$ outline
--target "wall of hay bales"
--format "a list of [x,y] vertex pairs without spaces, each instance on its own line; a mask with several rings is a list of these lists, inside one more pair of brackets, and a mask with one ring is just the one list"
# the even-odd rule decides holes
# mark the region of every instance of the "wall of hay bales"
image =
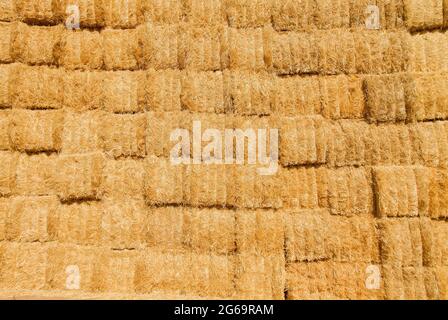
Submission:
[[[311,299],[448,299],[448,56],[448,1],[442,0],[84,0],[2,0],[0,10],[0,297],[62,297]],[[194,119],[211,128],[280,128],[279,169],[274,176],[260,176],[251,165],[171,165],[170,160],[170,132],[176,128],[190,128]],[[80,30],[66,29],[67,5],[79,6]],[[366,29],[366,8],[377,5],[379,29]],[[367,284],[376,271],[381,280],[375,289]],[[74,271],[79,285],[70,284]]]

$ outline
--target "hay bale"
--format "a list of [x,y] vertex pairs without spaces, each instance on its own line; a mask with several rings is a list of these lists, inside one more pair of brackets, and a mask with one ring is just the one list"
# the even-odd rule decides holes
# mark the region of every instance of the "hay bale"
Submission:
[[409,134],[411,139],[412,145],[412,155],[415,163],[432,167],[437,167],[439,164],[439,149],[437,137],[434,125],[430,122],[426,123],[421,123],[409,126]]
[[12,0],[4,0],[0,5],[0,21],[12,21],[17,19],[17,14],[15,10],[14,2],[16,1]]
[[64,201],[89,200],[97,200],[102,198],[102,177],[104,162],[104,156],[100,153],[91,153],[87,154],[63,155],[59,157],[58,156],[56,168],[58,168],[55,179],[56,181],[56,186],[59,197]]
[[14,0],[15,10],[20,20],[21,20],[29,24],[55,24],[59,22],[57,14],[54,9],[55,9],[54,0],[31,1],[33,0]]
[[149,205],[179,205],[183,204],[183,183],[184,179],[183,174],[184,171],[182,166],[173,166],[169,160],[153,158],[152,157],[146,159],[144,164],[145,168],[144,191],[145,199]]
[[280,130],[281,134],[280,147],[280,161],[283,166],[300,165],[309,165],[322,164],[326,163],[325,153],[325,149],[327,142],[324,133],[324,127],[326,123],[320,119],[308,118],[286,118],[281,121],[281,126]]
[[0,266],[2,272],[0,276],[0,286],[3,290],[8,289],[15,291],[26,291],[43,290],[45,287],[46,269],[46,246],[39,243],[21,243],[7,242],[2,245],[2,262]]
[[[6,226],[7,218],[9,210],[10,198],[0,198],[0,239],[2,242],[6,240]],[[1,246],[0,248],[0,254],[1,252]]]
[[349,28],[350,24],[350,6],[348,0],[336,0],[338,1],[330,0],[322,0],[316,2],[313,14],[314,18],[314,26],[319,29],[330,29],[345,28]]
[[[448,27],[448,2],[447,0],[443,0],[443,12],[444,22],[443,27],[446,28]],[[446,292],[448,292],[447,290]]]
[[182,76],[181,85],[182,89],[180,99],[181,99],[182,109],[198,113],[204,112],[205,113],[225,113],[224,97],[225,99],[223,73],[221,72],[194,72],[188,71]]
[[124,115],[106,114],[101,121],[100,138],[104,147],[105,152],[116,158],[125,157],[145,157],[146,153],[146,115]]
[[[105,77],[105,73],[101,72],[66,71],[63,78],[63,86],[64,90],[63,97],[63,106],[79,112],[97,109],[101,109],[103,105],[102,99],[105,83],[109,83],[112,81]],[[108,98],[115,97],[114,92],[109,92]]]
[[55,155],[37,154],[39,155],[29,155],[21,154],[17,162],[16,181],[16,194],[21,195],[32,195],[39,196],[52,195],[56,194],[55,181],[55,170],[57,164]]
[[11,115],[10,140],[13,148],[21,152],[58,152],[61,150],[64,115],[60,110],[52,111],[22,110],[14,110]]
[[428,187],[429,193],[429,214],[431,218],[436,219],[442,219],[448,217],[448,201],[446,198],[446,193],[448,189],[448,181],[447,183],[448,174],[447,170],[433,168],[429,174],[430,182]]
[[12,92],[10,85],[11,76],[13,68],[15,68],[16,64],[8,64],[6,65],[0,65],[0,76],[3,80],[0,84],[0,109],[13,107],[12,106],[11,95],[11,90]]
[[193,27],[188,24],[183,24],[179,29],[180,36],[179,39],[179,46],[178,59],[180,69],[185,69],[201,71],[218,71],[227,68],[227,27],[218,25],[219,26],[210,26],[202,28],[198,27]]
[[141,0],[142,4],[142,10],[144,17],[145,22],[150,22],[156,24],[176,24],[183,21],[184,13],[184,0]]
[[11,69],[10,80],[10,101],[15,108],[38,109],[58,109],[62,107],[63,91],[63,82],[61,78],[63,74],[63,71],[56,69],[52,69],[45,67],[30,67],[18,64]]
[[366,8],[370,5],[376,5],[379,10],[379,15],[380,29],[398,29],[404,27],[404,6],[403,1],[399,0],[378,0],[374,2],[367,0],[350,0],[350,28],[365,29],[366,27],[366,20],[369,16],[366,12]]
[[79,69],[83,70],[102,69],[105,60],[104,55],[105,54],[103,49],[105,40],[99,32],[95,31],[89,31],[85,30],[81,31],[72,31],[68,30],[63,33],[60,43],[55,47],[55,54],[58,65],[67,69],[72,70]]
[[158,292],[174,294],[180,292],[184,295],[196,295],[204,297],[211,296],[226,298],[234,296],[234,290],[233,281],[235,273],[235,265],[232,257],[212,255],[184,254],[163,254],[153,250],[146,250],[143,255],[137,260],[135,272],[135,291],[138,293],[146,293],[153,292],[156,287]]
[[164,25],[158,26],[151,23],[147,23],[137,27],[139,41],[138,43],[142,50],[141,63],[143,68],[148,69],[152,68],[156,70],[167,69],[180,69],[180,56],[186,50],[182,51],[181,39],[178,25]]
[[105,246],[114,249],[121,249],[119,250],[141,248],[143,244],[145,212],[145,205],[143,201],[126,199],[128,200],[125,202],[114,200],[108,200],[104,201],[103,213],[101,223],[101,238],[100,243]]
[[223,4],[224,5],[228,23],[230,27],[237,28],[254,28],[269,25],[271,21],[272,1],[270,0],[245,0],[241,1],[237,0],[225,0]]
[[56,240],[56,233],[58,225],[58,211],[59,201],[57,197],[53,196],[46,196],[42,197],[17,197],[12,199],[10,203],[9,210],[6,222],[6,237],[8,241],[23,242],[46,242],[52,240]]
[[93,1],[87,0],[59,0],[53,5],[56,6],[55,10],[57,14],[58,19],[65,23],[69,17],[69,13],[67,11],[68,6],[73,5],[77,6],[79,10],[79,24],[80,28],[99,28],[104,26],[104,13],[103,2],[97,0]]
[[0,178],[0,196],[9,196],[13,194],[16,189],[16,185],[17,181],[16,172],[18,159],[16,154],[8,152],[0,152],[1,163]]
[[285,277],[285,260],[283,255],[269,255],[265,256],[253,254],[238,254],[236,257],[236,268],[235,285],[238,299],[243,299],[262,300],[266,299],[271,300],[279,300],[284,299]]
[[101,32],[103,43],[104,66],[106,70],[134,70],[138,69],[141,58],[141,50],[139,46],[138,31],[137,29],[116,30],[110,29],[106,29]]
[[273,27],[278,31],[306,30],[311,28],[313,26],[314,22],[313,14],[315,13],[317,4],[315,1],[307,0],[296,1],[292,1],[272,0],[272,19]]
[[136,199],[143,199],[144,172],[143,163],[138,160],[107,160],[105,166],[103,175],[103,180],[104,196],[115,199],[127,199],[131,198]]
[[366,96],[366,116],[369,122],[392,122],[405,121],[407,116],[406,107],[404,82],[402,76],[388,75],[386,76],[369,76],[364,79],[364,88]]
[[62,153],[66,154],[87,153],[102,150],[100,135],[101,120],[103,117],[104,113],[100,111],[91,111],[82,113],[78,113],[67,111],[64,117],[64,123],[62,137]]
[[231,112],[240,115],[268,115],[271,113],[272,97],[274,86],[273,82],[274,78],[267,73],[257,73],[242,71],[224,71],[224,80],[226,104],[225,112]]
[[156,71],[151,69],[147,73],[145,88],[145,93],[146,109],[153,111],[166,112],[181,111],[182,78],[182,73],[178,70],[170,70]]
[[315,43],[317,50],[316,54],[318,62],[318,67],[319,73],[329,75],[344,73],[349,74],[356,73],[356,64],[354,48],[356,44],[354,37],[357,33],[352,33],[342,29],[337,30],[323,31],[315,33]]
[[404,9],[406,26],[409,30],[413,31],[417,31],[442,27],[443,23],[443,2],[439,0],[432,0],[428,1],[418,0],[405,0],[404,3]]
[[229,60],[229,67],[232,69],[241,69],[255,71],[261,71],[266,69],[265,60],[266,55],[267,55],[265,39],[264,37],[265,29],[261,28],[251,29],[240,29],[230,28],[228,32]]
[[101,238],[101,225],[103,213],[103,207],[100,203],[94,202],[83,202],[84,203],[61,204],[59,208],[57,217],[58,221],[57,228],[57,241],[62,244],[87,245],[99,245]]
[[[187,249],[195,251],[195,248],[184,242],[185,220],[186,212],[191,212],[198,209],[192,209],[180,206],[162,206],[149,209],[145,219],[144,241],[148,248],[169,252],[181,252]],[[207,242],[203,241],[200,243],[207,246]]]
[[281,198],[283,202],[283,207],[288,208],[315,209],[318,208],[318,191],[316,171],[314,168],[299,167],[295,168],[291,168],[282,170],[279,172],[280,178]]
[[99,2],[98,6],[100,6],[102,15],[101,16],[102,25],[116,29],[122,28],[123,29],[128,29],[135,28],[142,20],[142,9],[140,0],[121,0],[117,1],[97,0]]
[[[313,77],[289,77],[283,78],[279,77],[266,83],[272,87],[272,110],[277,114],[288,116],[295,116],[299,115],[308,116],[317,115],[321,113],[321,94],[319,84],[320,86],[320,78],[312,76]],[[264,103],[268,103],[267,98],[262,99]]]
[[11,149],[11,145],[9,135],[9,130],[11,121],[10,114],[11,112],[8,110],[0,110],[0,150],[9,150]]
[[145,105],[145,73],[140,71],[131,72],[125,71],[119,71],[115,72],[108,72],[104,73],[104,77],[102,85],[103,92],[102,93],[102,102],[105,109],[107,111],[118,113],[133,113],[142,111]]
[[321,168],[316,171],[317,182],[317,186],[319,202],[319,206],[330,209],[331,214],[335,215],[350,216],[354,215],[373,214],[373,195],[371,187],[371,178],[368,170],[364,168],[354,168],[349,167],[345,168],[333,169]]
[[410,36],[407,42],[407,55],[408,63],[407,70],[411,72],[444,72],[448,71],[448,60],[444,53],[448,48],[446,41],[448,35],[440,32],[432,32],[428,33],[418,34]]
[[63,34],[63,28],[60,26],[51,27],[41,26],[29,26],[23,23],[19,22],[14,25],[13,34],[11,41],[11,56],[14,61],[16,61],[32,65],[54,65],[56,62],[54,53],[56,45],[60,42]]
[[12,48],[12,41],[14,37],[14,26],[16,26],[12,23],[6,23],[0,22],[0,63],[9,63],[13,61],[12,54],[11,56]]
[[[272,68],[277,74],[282,75],[309,74],[319,73],[319,52],[318,39],[316,34],[300,32],[300,33],[293,32],[281,33],[268,30],[265,34],[265,40],[264,57],[267,66],[272,66]],[[257,48],[262,48],[262,46],[258,44]]]
[[222,25],[226,23],[226,14],[225,10],[229,6],[221,0],[184,0],[183,3],[184,19],[191,25],[197,26]]

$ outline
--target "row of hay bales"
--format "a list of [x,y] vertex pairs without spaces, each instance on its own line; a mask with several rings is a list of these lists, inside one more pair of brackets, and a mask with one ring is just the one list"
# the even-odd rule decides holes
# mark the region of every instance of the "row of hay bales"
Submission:
[[106,29],[100,32],[88,30],[78,31],[65,30],[63,26],[31,26],[18,22],[0,23],[0,63],[20,62],[32,65],[50,65],[71,69],[94,70],[103,69],[107,70],[182,69],[201,71],[213,71],[229,69],[268,71],[282,75],[305,74],[344,74],[367,73],[380,74],[404,71],[448,71],[448,59],[445,54],[448,48],[447,34],[439,32],[412,35],[405,31],[377,32],[362,31],[356,32],[340,29],[330,31],[298,32],[277,32],[269,27],[250,29],[240,29],[224,27],[193,27],[189,24],[156,26],[152,24],[142,25],[135,29],[116,30]]
[[33,24],[63,24],[67,17],[66,9],[68,4],[79,6],[81,27],[92,28],[110,27],[115,28],[134,28],[138,25],[148,21],[158,24],[187,22],[197,26],[210,25],[227,25],[237,28],[249,28],[271,25],[277,30],[299,30],[345,28],[365,28],[368,6],[374,4],[379,8],[380,26],[384,29],[408,28],[413,31],[448,27],[448,2],[444,0],[381,0],[377,1],[361,0],[308,0],[296,1],[274,0],[123,0],[116,1],[100,0],[43,0],[39,1],[27,0],[4,0],[1,5],[0,21],[11,21],[18,20]]
[[[445,222],[420,218],[375,220],[369,216],[345,217],[330,216],[325,210],[312,210],[288,212],[252,211],[240,211],[170,207],[148,209],[142,204],[131,202],[127,204],[119,203],[111,210],[112,203],[90,203],[58,205],[57,200],[50,197],[2,199],[9,211],[3,217],[8,228],[6,233],[0,234],[5,239],[0,246],[1,262],[0,287],[4,290],[66,290],[66,266],[77,265],[81,275],[80,292],[109,293],[143,294],[147,293],[226,298],[246,298],[283,299],[285,291],[288,299],[309,298],[367,298],[447,299],[446,274],[448,249],[446,235],[448,230]],[[369,265],[379,265],[382,277],[381,288],[369,291],[365,286],[366,270]],[[127,224],[113,219],[116,214],[128,216]],[[144,219],[143,230],[131,222]],[[22,220],[8,218],[11,213],[20,216]],[[32,200],[34,206],[26,206],[26,202]]]
[[[165,159],[149,159],[145,161],[131,160],[107,160],[99,153],[78,154],[57,156],[16,154],[8,152],[0,152],[2,163],[2,171],[0,175],[0,195],[5,197],[17,195],[57,195],[63,202],[97,200],[112,198],[132,198],[145,200],[148,205],[156,206],[171,205],[201,207],[256,208],[301,208],[305,209],[328,208],[332,214],[349,216],[360,214],[393,217],[429,216],[435,219],[447,218],[448,202],[445,195],[448,189],[447,170],[418,166],[376,166],[372,168],[356,168],[346,167],[337,169],[321,168],[281,168],[275,176],[260,176],[254,166],[223,165],[191,166],[173,166]],[[354,192],[357,196],[348,196]]]
[[448,72],[408,72],[385,75],[347,76],[280,77],[263,72],[228,70],[222,72],[165,70],[129,71],[77,71],[63,70],[42,66],[29,66],[14,63],[0,66],[0,71],[3,81],[0,87],[0,109],[15,108],[36,110],[63,109],[79,112],[98,110],[121,114],[151,111],[163,117],[163,112],[176,113],[186,111],[196,114],[221,114],[229,117],[240,116],[321,116],[331,120],[348,119],[364,119],[370,123],[409,122],[447,119],[448,89]]

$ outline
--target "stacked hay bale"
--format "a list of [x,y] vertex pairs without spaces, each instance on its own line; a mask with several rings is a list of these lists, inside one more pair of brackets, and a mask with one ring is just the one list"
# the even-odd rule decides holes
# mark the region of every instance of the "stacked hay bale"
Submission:
[[[361,0],[69,0],[7,0],[0,3],[0,257],[0,297],[11,297],[13,291],[38,297],[300,299],[448,299],[448,33],[448,0],[429,0]],[[251,155],[247,148],[243,152],[220,145],[199,163],[191,158],[210,144],[202,136],[206,129],[231,130],[279,130],[278,163],[273,175],[260,175],[260,164],[248,163]],[[179,166],[172,163],[172,130],[179,129],[191,138],[198,134],[192,126],[199,120],[201,125],[200,139],[185,148],[187,156]],[[67,28],[66,20],[79,17],[79,28]],[[217,154],[232,154],[229,163],[216,161]],[[275,145],[271,135],[265,145],[253,145],[255,149]],[[250,146],[250,135],[243,140]]]

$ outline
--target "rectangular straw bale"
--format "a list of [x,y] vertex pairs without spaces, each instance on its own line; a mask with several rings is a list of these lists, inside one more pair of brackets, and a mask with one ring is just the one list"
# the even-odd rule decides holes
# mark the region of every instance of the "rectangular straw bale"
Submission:
[[332,75],[337,74],[344,73],[348,74],[355,73],[356,62],[354,50],[355,44],[354,33],[351,33],[342,29],[316,32],[315,34],[317,50],[316,56],[318,57],[319,71],[322,74]]
[[402,76],[389,75],[387,76],[369,76],[364,79],[364,88],[366,95],[366,116],[369,122],[392,122],[405,121],[407,117],[405,99],[405,87]]
[[12,42],[14,38],[14,28],[16,24],[12,23],[8,23],[0,22],[0,62],[3,63],[9,63],[13,61],[13,58],[11,54],[12,52]]
[[142,242],[144,235],[144,229],[145,209],[146,207],[144,202],[140,200],[134,200],[128,199],[124,202],[116,200],[108,200],[110,199],[104,201],[103,213],[101,225],[101,244],[114,249],[135,249],[143,246]]
[[[192,209],[181,206],[160,206],[148,209],[145,218],[144,240],[146,245],[151,249],[169,252],[183,252],[185,248],[195,250],[195,248],[190,247],[189,243],[185,243],[184,238],[185,222],[185,216],[187,215],[184,211],[192,212],[199,209]],[[204,241],[202,241],[203,246],[208,244]]]
[[0,162],[1,166],[0,175],[0,196],[9,196],[15,191],[16,183],[16,171],[18,163],[17,155],[13,153],[7,152],[0,152],[0,157],[1,161]]
[[444,119],[448,117],[446,106],[448,103],[448,76],[445,74],[438,74],[430,73],[428,74],[412,74],[406,84],[406,102],[408,106],[408,120],[413,121],[418,121]]
[[59,206],[57,230],[57,239],[59,243],[81,245],[99,245],[101,238],[101,225],[104,212],[104,208],[102,204],[98,202],[85,202],[81,203],[63,204]]
[[229,25],[234,28],[254,28],[259,27],[270,24],[271,20],[272,5],[273,1],[269,0],[224,0],[223,3]]
[[345,216],[373,214],[373,195],[371,187],[371,179],[369,171],[364,168],[357,168],[348,167],[344,168],[334,169],[319,168],[316,173],[317,179],[317,185],[319,201],[319,206],[330,209],[331,214]]
[[56,240],[56,235],[58,224],[59,199],[55,196],[45,196],[43,197],[17,197],[12,199],[10,205],[6,223],[6,237],[8,241],[23,242],[46,242],[52,240]]
[[55,64],[55,54],[54,56],[55,47],[61,40],[63,33],[63,28],[60,26],[51,27],[41,26],[29,26],[23,23],[19,22],[14,25],[13,37],[11,40],[11,55],[13,60],[33,65],[50,65]]
[[155,287],[159,292],[172,293],[170,294],[182,292],[185,295],[197,295],[205,297],[212,296],[224,298],[233,296],[234,292],[233,281],[235,273],[235,266],[234,259],[229,256],[189,254],[163,254],[153,250],[146,250],[143,256],[136,262],[135,277],[135,291],[138,293],[146,293],[153,292]]
[[132,72],[126,71],[118,71],[114,72],[106,72],[103,74],[102,93],[102,102],[106,111],[118,113],[133,113],[142,111],[145,105],[145,88],[146,76],[143,71],[136,71]]
[[55,177],[55,167],[57,169],[56,156],[47,156],[46,154],[30,155],[22,154],[19,158],[17,163],[16,180],[16,193],[20,195],[34,195],[39,196],[56,194]]
[[103,104],[102,100],[103,90],[103,80],[106,81],[105,76],[106,73],[98,72],[66,71],[64,75],[63,82],[64,93],[63,94],[63,106],[72,109],[75,111],[85,111],[97,109],[101,109]]
[[277,74],[282,75],[307,74],[311,74],[319,72],[319,52],[318,39],[316,35],[312,33],[298,32],[294,32],[280,33],[269,30],[265,32],[265,45],[264,52],[266,64],[268,66],[272,66],[272,68]]
[[235,213],[236,232],[236,249],[239,254],[251,254],[263,256],[272,255],[282,255],[284,248],[284,216],[282,212],[276,212],[272,210],[260,210],[254,211],[242,210]]
[[226,165],[226,187],[227,199],[226,203],[229,207],[244,208],[257,208],[257,204],[262,200],[262,196],[255,193],[256,178],[264,179],[265,177],[258,176],[255,167],[243,166],[236,164]]
[[192,112],[221,113],[225,112],[224,97],[225,99],[223,74],[220,71],[216,72],[194,72],[188,71],[183,74],[181,84],[182,84],[181,99],[182,109],[188,110]]
[[377,208],[377,215],[381,217],[410,217],[419,215],[419,198],[416,177],[413,169],[409,167],[376,167],[373,171],[374,184]]
[[444,169],[430,169],[429,178],[430,176],[429,191],[429,214],[431,218],[436,219],[442,219],[448,217],[448,200],[446,196],[448,189],[448,171]]
[[291,208],[314,209],[318,207],[318,191],[316,171],[314,168],[299,167],[295,168],[284,169],[279,172],[280,178],[280,190],[284,208]]
[[284,215],[285,235],[285,243],[286,259],[288,263],[297,262],[312,262],[331,258],[328,248],[328,240],[330,232],[329,218],[328,214],[325,210],[319,209],[317,210],[301,210],[288,213]]
[[96,269],[98,269],[99,257],[101,252],[99,248],[88,246],[82,246],[59,244],[51,244],[47,251],[47,260],[44,265],[46,269],[46,288],[53,290],[67,290],[67,274],[70,270],[70,266],[76,267],[79,271],[80,279],[80,290],[90,291],[94,291],[97,285],[97,281],[99,275]]
[[99,4],[102,13],[101,18],[103,25],[116,29],[121,28],[126,29],[135,28],[142,20],[142,13],[141,0],[120,0],[116,1],[100,0],[96,0]]
[[265,70],[266,68],[265,60],[268,53],[266,46],[267,45],[265,35],[267,31],[263,28],[249,29],[241,29],[229,28],[228,36],[229,54],[229,67],[232,69],[240,69],[258,71]]
[[[61,37],[61,41],[57,47],[56,45],[55,54],[57,59],[58,65],[70,70],[80,69],[82,70],[99,69],[103,68],[104,60],[104,40],[102,34],[96,31],[82,30],[84,31],[74,31],[66,30]],[[122,52],[114,48],[113,47],[112,51]]]
[[[287,77],[283,78],[279,77],[274,80],[270,81],[272,88],[272,108],[275,113],[287,116],[294,116],[301,115],[308,116],[321,114],[321,105],[320,78],[312,76],[313,77]],[[267,99],[263,99],[265,102]]]
[[[180,34],[178,25],[164,25],[158,26],[148,22],[142,25],[137,28],[139,40],[139,45],[142,49],[141,63],[143,68],[148,69],[152,68],[156,70],[167,69],[179,69],[180,65],[179,60],[182,51]],[[160,0],[151,0],[155,2]]]
[[67,201],[90,199],[88,200],[94,200],[101,199],[102,195],[102,179],[104,163],[104,156],[100,153],[92,153],[88,154],[63,155],[57,158],[57,170],[56,177],[58,194],[62,200]]
[[179,29],[179,68],[184,69],[203,71],[216,71],[225,69],[227,66],[227,27],[220,25],[216,26],[198,27],[193,27],[188,24],[183,24]]
[[223,170],[222,165],[213,165],[195,165],[184,167],[184,176],[183,187],[182,185],[184,202],[195,207],[210,207],[215,206],[224,207],[226,204],[226,170]]
[[444,121],[439,121],[434,123],[434,128],[436,139],[438,143],[438,149],[439,167],[442,168],[448,168],[448,123]]
[[1,83],[0,84],[0,109],[13,107],[12,106],[11,87],[10,85],[12,77],[12,72],[17,65],[15,64],[7,64],[3,65],[0,65],[0,75],[1,79],[3,79]]
[[54,4],[59,19],[65,24],[70,15],[67,12],[68,6],[73,5],[77,6],[79,10],[79,24],[80,28],[98,28],[104,26],[104,14],[103,1],[99,0],[94,1],[88,0],[57,0]]
[[129,115],[107,114],[101,119],[100,137],[106,153],[111,155],[116,158],[125,157],[145,157],[146,153],[146,130],[147,120],[144,114]]
[[184,179],[183,174],[184,170],[183,166],[179,165],[176,166],[170,163],[170,159],[165,159],[152,157],[145,160],[144,194],[146,202],[150,205],[163,205],[161,204],[170,205],[168,204],[178,205],[183,204],[183,181]]
[[[448,27],[448,0],[443,0],[443,12],[444,22],[443,27],[446,28]],[[446,292],[448,296],[448,289]]]
[[10,117],[11,112],[8,110],[0,110],[0,150],[10,150],[11,148],[10,140],[9,135],[10,130],[11,116]]
[[301,262],[288,265],[286,271],[287,298],[293,300],[307,299],[312,300],[320,299],[325,300],[371,300],[382,299],[383,295],[383,288],[372,290],[368,290],[365,284],[367,275],[366,271],[369,264],[361,263],[341,263],[330,261],[321,261],[313,263],[305,263]]
[[280,147],[280,160],[283,166],[300,165],[324,164],[326,161],[325,155],[326,141],[327,137],[325,137],[324,127],[327,123],[318,118],[285,118],[281,121],[282,125],[280,129],[281,134]]
[[182,73],[178,70],[161,70],[157,71],[152,69],[146,73],[145,95],[146,109],[152,111],[163,111],[167,112],[180,111],[182,107],[181,103],[182,85]]
[[0,21],[11,21],[16,20],[17,16],[17,13],[16,13],[14,4],[15,0],[4,0],[0,5]]
[[285,278],[285,261],[283,255],[270,255],[264,256],[248,253],[250,254],[238,254],[236,257],[236,277],[235,281],[238,299],[253,299],[257,300],[264,299],[282,300],[284,298]]
[[0,264],[0,268],[2,271],[0,277],[0,286],[3,290],[7,289],[22,291],[44,290],[45,286],[45,281],[46,273],[45,273],[47,254],[46,253],[46,247],[39,243],[15,243],[7,242],[2,245],[2,261]]
[[271,112],[272,101],[271,97],[275,86],[274,78],[267,73],[262,72],[257,73],[242,71],[224,71],[224,80],[226,104],[226,111],[241,115],[269,115]]
[[227,23],[226,18],[226,14],[225,9],[229,6],[221,0],[183,0],[184,11],[185,19],[188,23],[195,26],[220,25]]
[[433,245],[431,254],[426,256],[427,260],[427,265],[434,266],[442,266],[447,267],[448,265],[448,230],[448,222],[441,220],[443,221],[432,221],[430,226],[432,233],[432,239]]
[[104,113],[100,111],[92,111],[80,113],[71,112],[66,110],[64,118],[64,127],[62,135],[62,152],[66,154],[79,153],[85,153],[102,150],[100,135],[101,120],[103,117]]
[[144,17],[144,22],[150,22],[156,24],[176,24],[182,21],[184,17],[183,5],[184,5],[183,0],[141,0],[141,4],[142,10]]
[[147,112],[147,124],[146,143],[147,149],[146,153],[153,156],[169,158],[171,156],[171,152],[175,146],[180,141],[171,141],[171,135],[174,130],[191,128],[192,124],[189,120],[190,116],[187,112]]
[[278,31],[307,30],[311,29],[314,24],[314,14],[316,10],[317,2],[310,0],[290,1],[276,0],[272,0],[272,17],[273,27]]
[[10,141],[14,149],[23,152],[58,152],[61,150],[63,125],[64,121],[64,116],[63,112],[59,110],[53,111],[25,110],[16,109],[11,114]]
[[396,29],[400,28],[404,26],[404,6],[403,1],[399,0],[378,0],[374,2],[367,0],[350,0],[350,25],[352,28],[365,29],[366,25],[366,19],[370,16],[366,14],[367,5],[376,5],[379,9],[379,19],[381,29]]
[[[2,241],[2,242],[6,240],[6,225],[8,213],[9,212],[10,200],[12,198],[0,198],[0,241]],[[0,248],[0,255],[1,253],[1,246]]]
[[103,182],[105,197],[109,197],[115,199],[143,199],[144,171],[143,162],[139,160],[134,160],[130,159],[128,160],[107,160],[105,164]]
[[350,8],[348,0],[322,0],[316,2],[316,5],[314,13],[314,24],[316,28],[321,29],[330,29],[345,28],[349,28],[350,24]]
[[104,66],[106,70],[137,70],[142,58],[142,53],[139,46],[138,31],[137,29],[114,30],[110,29],[104,29],[101,33],[103,40],[103,44]]
[[15,108],[38,109],[58,109],[62,107],[63,93],[63,81],[62,79],[63,71],[46,67],[31,67],[23,65],[14,65],[10,78],[10,96],[11,102]]
[[407,28],[412,31],[418,31],[428,29],[432,29],[440,27],[443,25],[443,1],[439,0],[405,0],[404,5],[405,19]]
[[412,150],[414,161],[418,164],[424,165],[432,167],[437,167],[439,164],[439,149],[437,137],[435,127],[432,122],[427,122],[423,123],[420,123],[409,126],[409,131],[412,144]]
[[409,60],[407,70],[413,72],[444,72],[448,71],[448,59],[444,53],[448,50],[448,45],[446,40],[448,36],[447,34],[439,32],[431,32],[428,33],[412,35],[408,40],[407,59]]
[[55,0],[43,0],[39,1],[27,0],[15,0],[14,3],[16,12],[20,20],[24,21],[29,24],[54,24],[59,22],[57,16],[57,12],[55,12]]

